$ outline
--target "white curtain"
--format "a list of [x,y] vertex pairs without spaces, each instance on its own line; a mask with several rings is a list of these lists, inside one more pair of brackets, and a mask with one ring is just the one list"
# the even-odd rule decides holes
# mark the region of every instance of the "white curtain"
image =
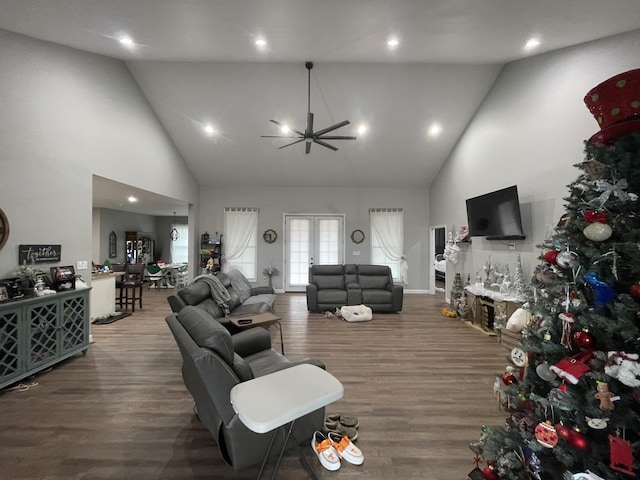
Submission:
[[173,224],[171,229],[176,229],[178,236],[177,240],[170,242],[170,263],[188,263],[188,246],[189,242],[188,235],[188,225],[182,224]]
[[250,279],[256,278],[256,239],[259,209],[253,208],[225,208],[225,231],[223,271],[227,271],[236,268],[242,272]]
[[370,220],[372,235],[372,243],[378,246],[388,260],[398,264],[400,269],[400,278],[403,284],[407,284],[408,276],[408,265],[404,253],[404,238],[403,209],[370,209]]

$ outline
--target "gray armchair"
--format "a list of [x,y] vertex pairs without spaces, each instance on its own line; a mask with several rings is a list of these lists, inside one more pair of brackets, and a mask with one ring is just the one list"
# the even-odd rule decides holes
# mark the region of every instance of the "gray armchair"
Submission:
[[[272,348],[270,336],[265,329],[258,327],[242,331],[233,335],[210,315],[202,309],[192,306],[185,306],[180,312],[169,315],[166,320],[180,350],[183,362],[182,373],[185,385],[194,399],[198,418],[214,438],[225,461],[237,471],[260,463],[272,438],[271,434],[257,434],[250,430],[240,421],[230,402],[230,390],[238,383],[302,363],[308,363],[324,368],[324,364],[318,360],[310,358],[292,362]],[[324,407],[304,416],[294,423],[295,438],[302,442],[308,442],[315,431],[322,428],[324,419]],[[283,436],[277,436],[272,451],[277,454],[282,446]]]

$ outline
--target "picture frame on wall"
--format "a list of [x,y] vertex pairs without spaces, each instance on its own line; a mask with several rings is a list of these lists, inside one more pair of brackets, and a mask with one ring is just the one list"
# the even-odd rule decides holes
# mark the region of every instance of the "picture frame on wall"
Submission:
[[51,267],[50,270],[51,272],[52,284],[55,290],[60,291],[75,290],[75,271],[73,266],[61,266],[57,267]]
[[113,230],[109,235],[109,258],[115,258],[117,255],[117,238],[116,234]]

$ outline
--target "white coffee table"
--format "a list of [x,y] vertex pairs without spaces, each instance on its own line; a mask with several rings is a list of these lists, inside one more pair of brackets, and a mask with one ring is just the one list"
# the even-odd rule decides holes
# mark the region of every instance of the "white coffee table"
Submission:
[[[288,432],[271,478],[274,479],[296,419],[325,406],[343,397],[344,389],[341,383],[333,376],[320,367],[308,364],[301,364],[238,384],[231,389],[230,398],[234,409],[245,426],[256,433],[274,432],[257,478],[260,478],[270,454],[278,429],[289,425]],[[301,463],[313,479],[317,478],[311,466],[300,449],[296,440]]]

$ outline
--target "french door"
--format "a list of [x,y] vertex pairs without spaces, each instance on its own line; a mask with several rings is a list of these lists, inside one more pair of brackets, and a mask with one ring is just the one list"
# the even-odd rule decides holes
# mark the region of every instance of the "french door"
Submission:
[[299,291],[304,291],[308,282],[308,271],[311,264],[342,264],[344,257],[344,215],[285,215],[285,229],[286,233],[285,244],[286,251],[285,256],[285,290],[294,292]]

